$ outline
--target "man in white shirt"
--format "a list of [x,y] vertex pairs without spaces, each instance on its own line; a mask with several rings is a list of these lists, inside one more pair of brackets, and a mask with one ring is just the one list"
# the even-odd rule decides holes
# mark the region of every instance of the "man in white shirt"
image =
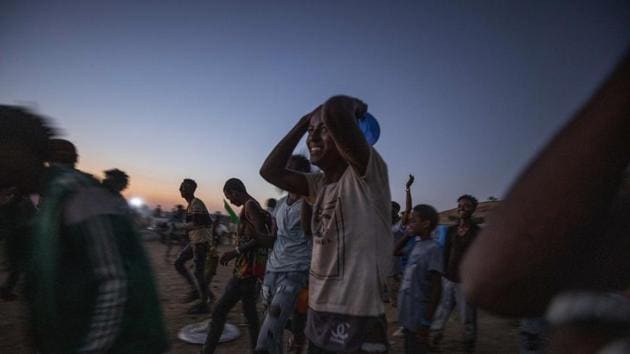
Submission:
[[[313,206],[312,226],[313,250],[309,283],[309,307],[306,334],[310,341],[310,352],[319,353],[368,351],[373,352],[386,352],[388,347],[384,304],[382,294],[385,280],[390,270],[393,242],[391,236],[391,202],[386,164],[375,149],[369,145],[358,126],[358,121],[367,111],[367,105],[358,99],[346,96],[334,96],[309,114],[305,115],[277,145],[267,158],[260,171],[266,180],[282,189],[308,197]],[[299,141],[308,131],[307,140],[311,162],[321,169],[321,173],[307,174],[287,169],[286,164]]]

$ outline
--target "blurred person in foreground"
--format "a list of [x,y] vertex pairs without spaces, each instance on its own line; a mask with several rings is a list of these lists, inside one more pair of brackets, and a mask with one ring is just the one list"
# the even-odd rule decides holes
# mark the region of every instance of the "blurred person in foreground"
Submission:
[[[309,283],[309,307],[305,333],[310,341],[309,353],[360,352],[388,352],[387,325],[383,295],[384,282],[390,270],[393,243],[391,233],[391,202],[387,166],[379,154],[367,141],[358,125],[358,120],[367,113],[367,105],[358,99],[346,96],[334,96],[310,113],[303,116],[270,153],[260,170],[261,176],[279,188],[308,198],[313,205],[312,221],[313,249]],[[305,173],[288,169],[287,164],[296,146],[306,133],[311,162],[323,171],[318,173]]]
[[36,350],[42,353],[162,353],[168,348],[157,295],[148,261],[136,232],[128,215],[120,212],[116,207],[117,201],[92,177],[67,166],[53,165],[47,170],[43,167],[49,153],[49,140],[54,133],[45,119],[20,107],[0,105],[0,191],[15,187],[21,194],[42,193],[43,199],[33,226],[32,249],[32,261],[27,271],[26,294],[30,318],[31,335]]
[[75,168],[78,161],[78,155],[77,150],[74,144],[68,140],[57,138],[53,138],[48,141],[49,149],[47,161],[50,166],[60,166],[70,168]]
[[[6,239],[6,251],[9,262],[9,274],[2,286],[0,286],[0,298],[6,301],[14,300],[16,296],[13,291],[18,283],[21,275],[29,263],[30,254],[29,249],[32,222],[36,209],[29,195],[22,195],[19,190],[13,188],[4,193],[5,202],[0,202],[0,239]],[[46,162],[51,166],[62,166],[68,168],[75,168],[78,158],[76,147],[69,140],[55,138],[48,141],[48,155]],[[43,201],[40,196],[39,201]]]
[[22,194],[17,188],[9,188],[0,192],[0,241],[4,241],[4,248],[8,262],[8,276],[0,287],[0,299],[7,301],[14,301],[17,297],[14,291],[22,275],[29,263],[30,255],[29,248],[33,218],[36,212],[36,209],[29,195]]
[[630,56],[626,55],[622,62],[588,102],[550,142],[524,171],[511,189],[501,208],[490,219],[487,227],[473,244],[463,261],[461,269],[464,289],[471,301],[498,314],[516,316],[537,316],[547,310],[547,318],[552,325],[550,351],[556,353],[630,353],[630,216],[630,185],[623,179],[630,160]]

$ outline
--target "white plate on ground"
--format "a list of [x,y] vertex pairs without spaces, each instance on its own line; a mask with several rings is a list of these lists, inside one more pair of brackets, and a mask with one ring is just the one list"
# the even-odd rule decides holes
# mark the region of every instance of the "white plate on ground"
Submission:
[[[210,319],[208,319],[201,322],[190,324],[183,327],[178,333],[178,338],[183,341],[193,344],[197,344],[201,345],[205,343]],[[226,323],[222,334],[218,342],[221,343],[232,341],[240,337],[240,331],[234,324]]]

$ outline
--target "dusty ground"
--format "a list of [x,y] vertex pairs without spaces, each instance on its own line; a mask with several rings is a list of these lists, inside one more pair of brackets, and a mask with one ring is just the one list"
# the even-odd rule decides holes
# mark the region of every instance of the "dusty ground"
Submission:
[[[181,297],[187,290],[187,286],[175,271],[172,265],[173,257],[168,261],[164,260],[165,246],[156,241],[149,241],[145,243],[152,261],[160,291],[161,300],[171,344],[170,354],[190,354],[199,352],[199,346],[191,345],[178,340],[176,336],[179,329],[185,325],[203,320],[207,316],[194,316],[185,314],[188,306],[179,302]],[[477,353],[517,353],[517,332],[516,321],[497,318],[481,312],[479,318],[479,331]],[[23,305],[20,301],[8,302],[0,302],[0,354],[11,354],[32,353],[24,329],[26,320]],[[247,353],[249,348],[246,332],[247,328],[238,304],[229,315],[228,322],[238,325],[242,333],[241,337],[236,341],[219,345],[218,353]],[[456,318],[452,318],[449,324],[441,350],[442,353],[461,353],[462,342],[460,341],[462,329]],[[219,266],[219,271],[212,285],[213,291],[219,296],[224,285],[231,275],[231,267],[225,267]],[[402,339],[390,337],[392,348],[391,353],[403,353]],[[390,334],[396,329],[395,316],[395,310],[388,308],[389,329]],[[0,280],[5,278],[6,272],[2,271],[0,275]]]

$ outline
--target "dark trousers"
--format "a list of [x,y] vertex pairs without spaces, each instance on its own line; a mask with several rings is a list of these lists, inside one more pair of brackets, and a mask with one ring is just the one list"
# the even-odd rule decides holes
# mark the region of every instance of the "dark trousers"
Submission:
[[429,348],[428,347],[428,338],[420,336],[419,334],[413,331],[407,329],[403,329],[404,337],[404,345],[406,354],[416,354],[414,353],[421,354],[428,353]]
[[[376,351],[361,350],[350,352],[338,352],[326,350],[319,347],[312,342],[310,340],[307,353],[310,354],[370,354],[374,353],[383,354],[387,354],[389,350],[381,351],[382,350]],[[425,353],[423,352],[418,352],[421,353]]]
[[248,323],[250,340],[250,345],[253,353],[256,345],[259,329],[258,316],[256,310],[256,301],[258,289],[256,278],[251,277],[246,279],[242,279],[232,278],[227,284],[223,294],[217,303],[213,311],[207,334],[206,342],[203,347],[202,353],[207,354],[214,353],[224,328],[227,316],[230,310],[235,306],[238,301],[242,301],[242,309]]
[[298,342],[303,342],[305,337],[304,332],[306,325],[306,314],[302,314],[294,312],[289,324],[288,325],[288,328],[293,334],[295,338]]
[[[204,271],[209,246],[207,242],[193,244],[189,242],[179,255],[175,262],[175,269],[185,278],[192,288],[197,290],[202,304],[206,303],[208,296],[208,285],[206,282],[206,277]],[[193,258],[194,270],[194,280],[186,267],[186,263]]]

